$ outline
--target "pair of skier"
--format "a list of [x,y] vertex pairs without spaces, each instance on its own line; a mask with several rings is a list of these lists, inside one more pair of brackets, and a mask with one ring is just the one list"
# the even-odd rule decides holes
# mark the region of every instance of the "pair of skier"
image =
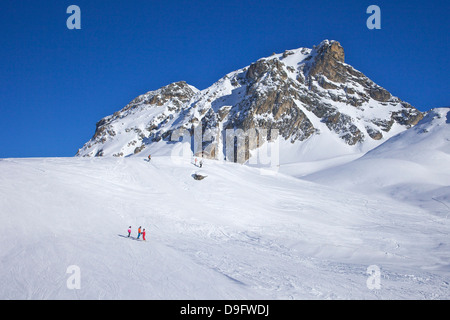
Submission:
[[[143,240],[146,241],[145,237],[146,233],[145,228],[141,230],[142,227],[140,226],[138,229],[138,234],[137,239],[139,239],[142,233]],[[131,226],[129,226],[128,231],[128,237],[130,237],[131,233]]]

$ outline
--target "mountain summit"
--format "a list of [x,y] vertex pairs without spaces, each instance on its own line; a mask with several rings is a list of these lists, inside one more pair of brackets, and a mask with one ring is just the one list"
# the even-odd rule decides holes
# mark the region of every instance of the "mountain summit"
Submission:
[[[148,92],[136,98],[121,110],[100,120],[97,124],[94,136],[78,151],[77,156],[123,156],[168,153],[179,140],[180,130],[192,138],[201,134],[201,143],[190,145],[193,153],[216,159],[243,162],[252,157],[252,152],[267,143],[278,139],[283,162],[321,159],[336,156],[369,151],[396,134],[417,124],[423,117],[422,113],[407,103],[392,95],[385,89],[376,84],[362,73],[346,63],[344,50],[338,41],[325,40],[312,49],[300,48],[262,58],[248,66],[228,74],[206,89],[199,90],[183,81],[170,84],[157,90]],[[235,133],[235,139],[227,139],[227,133],[231,131]]]

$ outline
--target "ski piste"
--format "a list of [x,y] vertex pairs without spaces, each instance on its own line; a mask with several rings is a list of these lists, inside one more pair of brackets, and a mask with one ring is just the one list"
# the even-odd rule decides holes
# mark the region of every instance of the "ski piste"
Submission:
[[[0,297],[46,299],[144,298],[153,299],[346,299],[449,298],[447,261],[450,253],[446,246],[449,230],[445,193],[450,171],[444,170],[450,161],[433,162],[435,158],[446,159],[446,124],[444,115],[439,127],[419,127],[400,136],[386,147],[348,164],[336,172],[307,178],[316,179],[334,178],[330,181],[312,182],[295,176],[302,170],[317,168],[305,163],[281,165],[276,175],[266,175],[258,168],[232,163],[209,161],[202,171],[208,177],[200,181],[192,179],[193,167],[189,159],[173,161],[171,157],[152,156],[157,168],[138,158],[85,158],[3,159],[0,163],[0,242],[1,246]],[[83,290],[67,290],[65,269],[73,265],[80,266]],[[153,227],[147,238],[148,245],[137,245],[135,240],[125,241],[131,224],[133,237],[137,236],[135,226]],[[378,266],[381,282],[381,289],[370,290],[366,284],[370,276],[366,271],[373,265]],[[422,153],[406,157],[399,147],[415,147],[423,142]],[[426,185],[403,179],[417,176],[417,163],[421,163],[421,176]],[[377,173],[388,175],[389,185],[380,185],[372,176]],[[397,185],[396,196],[392,198],[392,185]],[[389,159],[389,154],[404,160]],[[427,139],[435,135],[433,144]],[[403,194],[397,187],[404,185]],[[348,191],[352,186],[360,189]]]

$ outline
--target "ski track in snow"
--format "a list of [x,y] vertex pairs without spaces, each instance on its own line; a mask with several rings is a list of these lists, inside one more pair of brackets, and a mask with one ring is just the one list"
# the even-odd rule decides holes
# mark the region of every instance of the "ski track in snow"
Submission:
[[[448,238],[449,220],[429,213],[427,209],[390,199],[348,192],[283,175],[265,176],[257,169],[235,164],[206,161],[204,168],[195,167],[189,160],[172,161],[169,157],[155,157],[149,163],[140,158],[103,159],[59,158],[37,159],[3,159],[0,163],[0,213],[2,217],[0,228],[0,298],[5,299],[449,299],[450,258]],[[81,273],[81,290],[69,290],[65,284],[69,276],[66,272],[69,265],[79,265]],[[377,265],[381,270],[381,289],[371,290],[366,286],[369,265]],[[126,238],[129,224],[134,238],[139,225],[147,230],[147,241]],[[195,171],[209,176],[201,181],[194,180],[191,176]]]

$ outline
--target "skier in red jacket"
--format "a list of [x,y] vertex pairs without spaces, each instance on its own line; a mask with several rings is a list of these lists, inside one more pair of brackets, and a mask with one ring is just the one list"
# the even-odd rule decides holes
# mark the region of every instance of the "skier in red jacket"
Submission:
[[146,240],[145,237],[146,234],[145,227],[142,232],[143,240],[145,241]]

